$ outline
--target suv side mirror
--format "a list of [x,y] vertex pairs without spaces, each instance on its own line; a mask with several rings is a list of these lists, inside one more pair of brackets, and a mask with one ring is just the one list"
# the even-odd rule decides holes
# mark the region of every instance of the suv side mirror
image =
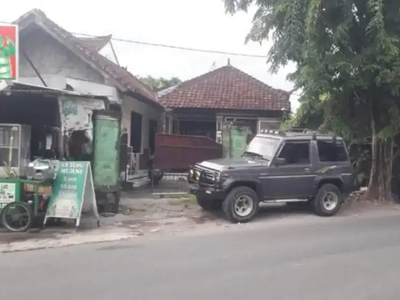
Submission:
[[276,158],[275,163],[277,165],[285,165],[286,163],[286,159],[284,158]]

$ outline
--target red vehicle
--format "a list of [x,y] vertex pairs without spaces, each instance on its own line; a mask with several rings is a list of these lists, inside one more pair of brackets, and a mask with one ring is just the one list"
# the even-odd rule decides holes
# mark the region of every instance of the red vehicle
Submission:
[[157,175],[155,177],[155,181],[159,181],[161,179],[164,172],[178,173],[179,172],[186,172],[195,164],[202,161],[221,158],[222,156],[222,146],[217,143],[208,137],[200,136],[178,135],[166,134],[156,134],[155,147],[152,169]]

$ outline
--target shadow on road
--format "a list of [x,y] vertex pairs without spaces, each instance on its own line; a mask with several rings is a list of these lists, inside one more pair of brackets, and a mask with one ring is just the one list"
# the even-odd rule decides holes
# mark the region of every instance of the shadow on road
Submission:
[[[310,207],[310,206],[305,203],[281,204],[268,204],[262,203],[260,209],[259,213],[256,218],[251,222],[260,222],[267,221],[284,218],[289,218],[305,216],[315,216]],[[212,212],[212,213],[203,211],[201,217],[196,217],[195,222],[199,224],[205,223],[208,221],[222,220],[226,220],[223,211]],[[343,204],[341,210],[334,217],[341,217],[349,215],[351,213],[349,210],[351,205],[347,204]]]

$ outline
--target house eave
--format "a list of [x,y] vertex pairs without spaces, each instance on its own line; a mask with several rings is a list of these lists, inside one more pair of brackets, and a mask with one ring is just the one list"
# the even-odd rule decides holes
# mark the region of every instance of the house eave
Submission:
[[140,94],[130,90],[127,90],[127,91],[122,94],[124,94],[128,96],[136,99],[141,102],[150,106],[160,111],[160,112],[164,112],[165,111],[165,107],[161,104],[145,97]]
[[11,95],[11,94],[16,92],[21,93],[36,94],[56,97],[63,96],[68,96],[84,98],[95,99],[104,100],[102,101],[108,102],[108,97],[101,95],[97,95],[86,93],[81,93],[73,91],[63,90],[52,88],[40,86],[32,84],[18,82],[12,81],[2,81],[0,87],[0,93],[7,95]]

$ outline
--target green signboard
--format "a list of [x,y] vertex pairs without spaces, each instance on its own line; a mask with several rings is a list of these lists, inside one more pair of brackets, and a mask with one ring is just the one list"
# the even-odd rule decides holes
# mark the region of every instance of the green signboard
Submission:
[[48,206],[44,223],[45,224],[48,218],[60,218],[75,219],[77,220],[76,225],[79,226],[81,216],[82,212],[92,211],[98,220],[99,219],[97,209],[92,175],[91,171],[90,162],[65,161],[61,161],[58,168],[56,178],[52,188],[52,194]]

